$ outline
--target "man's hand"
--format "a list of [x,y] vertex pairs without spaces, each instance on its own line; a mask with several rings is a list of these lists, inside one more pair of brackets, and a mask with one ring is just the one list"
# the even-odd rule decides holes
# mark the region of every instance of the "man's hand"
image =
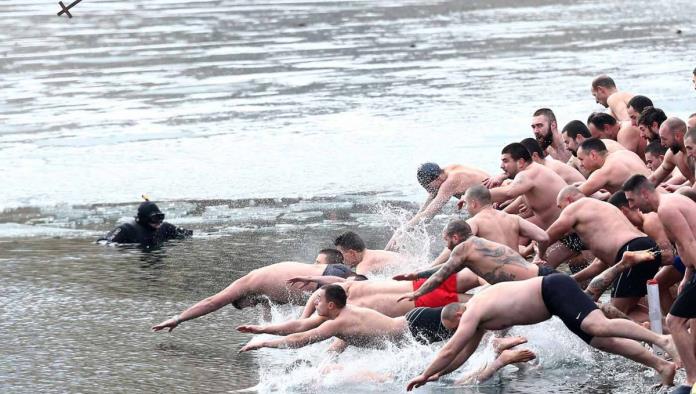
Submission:
[[160,331],[166,328],[168,328],[168,332],[171,332],[173,329],[177,327],[179,323],[177,319],[173,318],[170,318],[156,325],[151,327],[151,330],[154,332]]
[[482,183],[486,188],[490,189],[492,188],[499,187],[507,177],[505,173],[504,173],[488,178],[484,179]]
[[402,301],[404,300],[413,301],[421,296],[418,295],[414,292],[413,292],[400,297],[397,301],[397,303]]
[[254,343],[250,342],[239,350],[239,353],[255,350],[265,347],[265,343],[262,341],[261,341]]
[[263,326],[257,325],[242,325],[237,327],[238,332],[257,334],[263,333]]
[[407,274],[399,274],[392,277],[393,280],[400,281],[410,281],[418,279],[418,277],[416,273],[409,273]]
[[430,381],[428,376],[422,375],[420,375],[408,382],[407,387],[407,391],[411,391],[415,388],[420,387],[424,385],[429,381]]

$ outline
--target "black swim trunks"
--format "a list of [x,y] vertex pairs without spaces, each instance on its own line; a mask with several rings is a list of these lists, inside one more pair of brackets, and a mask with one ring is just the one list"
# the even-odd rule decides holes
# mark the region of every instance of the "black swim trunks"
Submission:
[[556,273],[543,277],[541,286],[542,298],[548,310],[551,314],[559,317],[570,331],[574,333],[584,341],[589,344],[593,337],[581,330],[581,324],[587,315],[598,308],[591,298],[584,293],[574,279],[567,275],[562,273]]
[[442,325],[441,318],[441,314],[443,307],[434,308],[424,307],[418,307],[408,312],[405,316],[410,331],[414,338],[420,342],[426,344],[437,342],[449,339],[454,333]]
[[349,266],[342,264],[328,264],[321,276],[333,276],[340,277],[345,279],[354,274]]
[[661,255],[658,247],[654,240],[649,237],[640,237],[627,242],[624,246],[620,248],[615,259],[615,263],[622,259],[624,252],[629,251],[652,250],[658,252],[654,260],[643,262],[621,273],[614,281],[611,296],[613,298],[644,297],[647,293],[646,281],[653,278],[657,273],[661,264]]
[[577,233],[573,232],[559,239],[559,243],[560,242],[570,250],[580,254],[584,250],[588,249]]
[[543,265],[539,265],[539,269],[538,274],[539,277],[545,276],[556,273],[558,273],[560,272],[550,267]]
[[694,275],[689,283],[685,285],[682,291],[675,300],[669,313],[674,316],[688,319],[692,318],[696,318],[696,275]]

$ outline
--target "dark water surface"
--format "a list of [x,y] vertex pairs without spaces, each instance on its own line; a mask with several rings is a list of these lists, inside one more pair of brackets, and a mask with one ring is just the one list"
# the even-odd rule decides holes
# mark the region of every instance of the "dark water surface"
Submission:
[[[233,330],[237,324],[259,321],[257,311],[226,309],[179,327],[173,334],[151,334],[148,327],[221,289],[253,268],[284,260],[312,261],[316,252],[346,228],[358,230],[372,247],[382,247],[405,213],[422,194],[413,177],[417,164],[427,161],[470,164],[497,173],[500,146],[530,135],[529,116],[537,107],[553,107],[561,125],[598,109],[589,92],[590,78],[604,71],[612,75],[623,89],[648,96],[670,114],[685,116],[696,111],[696,100],[690,80],[694,64],[696,7],[688,0],[576,1],[274,1],[84,0],[72,10],[74,18],[57,17],[57,1],[29,0],[0,3],[0,392],[227,392],[253,387],[260,392],[402,392],[407,380],[419,373],[434,355],[435,349],[414,345],[385,350],[350,350],[340,357],[344,370],[325,376],[318,372],[327,362],[323,343],[298,351],[267,350],[238,356],[237,351],[250,338]],[[540,356],[542,373],[505,371],[501,380],[482,388],[429,385],[427,392],[562,392],[566,393],[647,392],[653,374],[629,362],[589,350],[556,321],[516,330]],[[197,236],[148,253],[93,244],[98,235],[133,215],[140,193],[150,193],[173,223],[195,229]],[[449,214],[413,238],[408,251],[423,263],[442,245],[436,236]],[[274,321],[291,318],[298,311],[285,307],[274,310]],[[365,367],[385,377],[381,385],[363,380]],[[487,359],[484,350],[463,368],[470,371]]]

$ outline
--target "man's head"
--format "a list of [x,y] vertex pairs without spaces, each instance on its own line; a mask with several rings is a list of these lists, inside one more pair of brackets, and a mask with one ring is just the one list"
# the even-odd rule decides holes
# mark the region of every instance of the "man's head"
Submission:
[[623,184],[622,189],[628,202],[630,208],[636,208],[645,213],[654,211],[657,207],[657,193],[654,186],[645,176],[638,174],[632,176]]
[[642,227],[642,216],[639,210],[635,208],[631,208],[627,199],[626,200],[625,192],[621,191],[618,191],[611,196],[608,202],[617,207],[627,218],[634,226],[638,227]]
[[666,154],[667,148],[663,147],[660,141],[655,140],[650,142],[645,149],[645,160],[646,164],[651,171],[656,171],[661,165],[664,159],[664,155]]
[[472,217],[484,208],[490,206],[492,203],[490,191],[482,185],[474,185],[467,189],[464,195],[464,199],[468,213]]
[[637,119],[638,127],[640,131],[641,137],[649,141],[659,140],[659,129],[661,125],[667,118],[666,114],[661,109],[648,106],[643,109]]
[[649,106],[653,108],[653,103],[648,97],[640,95],[636,95],[630,99],[627,105],[627,111],[630,118],[632,126],[637,127],[638,125],[637,120],[639,116],[645,108]]
[[677,154],[684,146],[684,136],[687,130],[686,123],[681,119],[674,117],[670,117],[663,122],[659,129],[660,142],[665,147],[672,151],[672,153]]
[[587,124],[592,137],[599,138],[612,138],[618,130],[618,123],[614,117],[606,113],[593,113],[588,117]]
[[165,214],[161,212],[157,205],[153,202],[149,201],[144,201],[139,205],[135,221],[140,224],[144,226],[148,226],[154,229],[158,229],[161,225],[165,217]]
[[342,254],[339,250],[331,248],[327,248],[319,251],[319,252],[315,260],[315,264],[342,264],[344,260]]
[[687,131],[689,130],[696,129],[696,113],[692,113],[687,120]]
[[467,222],[463,220],[453,220],[448,223],[443,232],[443,237],[447,245],[448,249],[453,250],[456,246],[465,241],[472,235],[471,229]]
[[604,74],[597,77],[592,81],[591,92],[597,103],[601,104],[605,107],[608,107],[608,97],[612,94],[617,91],[616,85],[612,78]]
[[335,317],[337,313],[345,307],[347,299],[347,296],[344,289],[340,286],[335,284],[328,284],[322,286],[315,301],[315,307],[318,315],[324,317]]
[[362,254],[366,248],[364,242],[359,235],[351,231],[349,231],[342,234],[335,239],[334,244],[343,256],[344,263],[350,266],[354,266],[360,263],[362,259]]
[[424,188],[430,193],[436,193],[437,191],[444,181],[446,177],[444,171],[435,163],[429,162],[420,165],[417,171],[417,178],[420,185]]
[[582,122],[578,120],[574,120],[565,125],[562,131],[562,136],[565,146],[573,155],[573,156],[577,156],[577,151],[581,143],[586,139],[591,138],[591,134],[589,130],[586,125]]
[[692,80],[693,85],[694,83],[694,87],[696,90],[696,67],[693,71]]
[[537,140],[533,138],[526,138],[519,142],[527,149],[531,156],[533,161],[541,161],[546,157],[546,153],[541,147]]
[[441,314],[441,322],[444,327],[450,330],[456,330],[459,324],[462,315],[466,309],[466,305],[462,303],[454,302],[456,303],[451,303],[443,307]]
[[582,166],[590,173],[602,167],[606,159],[608,152],[605,144],[599,138],[591,138],[584,141],[583,142],[577,152],[577,156]]
[[569,205],[585,196],[577,187],[570,185],[560,190],[557,199],[557,206],[562,210],[566,208]]
[[501,168],[509,178],[515,177],[520,170],[526,168],[526,166],[532,162],[531,156],[526,148],[521,143],[511,143],[503,148],[501,155]]
[[531,126],[535,137],[544,150],[553,144],[553,133],[557,131],[557,124],[555,115],[551,109],[545,108],[541,108],[534,112]]
[[684,144],[687,155],[687,157],[696,159],[696,128],[691,128],[684,136]]

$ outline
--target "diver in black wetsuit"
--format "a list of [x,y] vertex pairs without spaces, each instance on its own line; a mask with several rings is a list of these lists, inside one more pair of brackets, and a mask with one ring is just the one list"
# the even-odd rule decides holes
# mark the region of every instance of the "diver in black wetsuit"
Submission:
[[171,239],[182,239],[191,236],[194,231],[179,228],[169,223],[164,222],[165,214],[161,212],[156,204],[150,201],[144,201],[138,208],[137,216],[133,222],[121,224],[101,238],[97,241],[106,241],[114,243],[130,244],[137,243],[146,246],[155,246]]

